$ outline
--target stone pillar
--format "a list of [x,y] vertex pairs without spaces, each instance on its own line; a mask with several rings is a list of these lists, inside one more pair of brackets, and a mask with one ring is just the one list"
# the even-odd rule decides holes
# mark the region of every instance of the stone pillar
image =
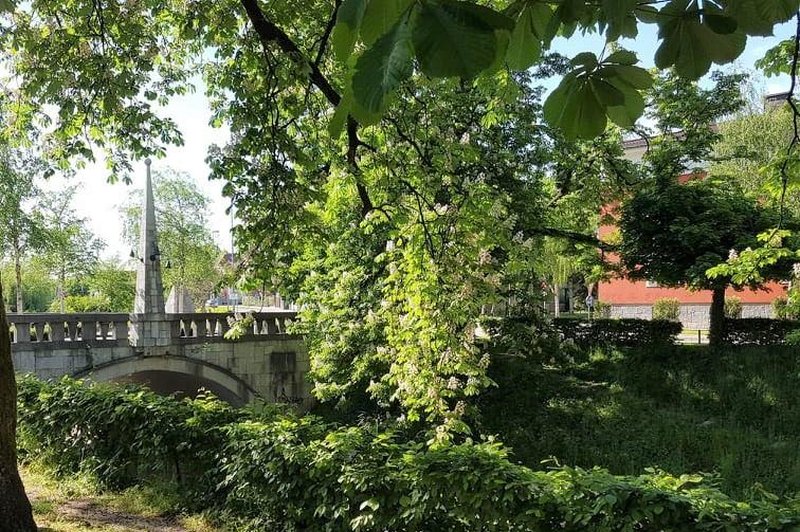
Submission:
[[153,197],[150,159],[146,159],[146,179],[140,231],[139,251],[137,261],[136,291],[134,305],[134,311],[131,315],[130,345],[137,347],[149,348],[169,345],[171,334],[170,323],[166,320],[161,267],[161,255],[158,244],[155,209]]

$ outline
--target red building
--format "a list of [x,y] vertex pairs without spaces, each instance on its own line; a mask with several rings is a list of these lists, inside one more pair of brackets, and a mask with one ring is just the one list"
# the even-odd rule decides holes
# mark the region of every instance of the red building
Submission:
[[[652,319],[653,304],[658,300],[664,298],[675,298],[681,302],[680,318],[685,328],[693,329],[708,329],[710,306],[713,292],[706,290],[693,291],[682,288],[667,288],[650,281],[634,281],[624,278],[615,278],[599,284],[597,299],[610,305],[612,317]],[[761,290],[736,290],[729,288],[725,297],[736,297],[742,301],[742,317],[773,317],[772,302],[778,297],[786,295],[787,287],[779,283],[769,283]],[[646,142],[638,140],[625,141],[626,156],[634,160],[639,160],[646,149]],[[598,237],[602,240],[616,230],[615,225],[601,225],[598,230]],[[687,175],[678,179],[682,182],[689,180],[693,176]]]

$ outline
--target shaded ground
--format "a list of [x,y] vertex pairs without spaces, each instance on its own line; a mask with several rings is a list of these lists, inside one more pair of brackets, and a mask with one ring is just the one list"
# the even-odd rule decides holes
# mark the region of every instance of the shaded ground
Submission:
[[497,357],[489,373],[498,384],[481,401],[480,431],[500,435],[500,440],[512,447],[514,459],[538,469],[549,467],[542,461],[552,457],[565,464],[587,467],[598,465],[616,474],[643,474],[648,467],[661,468],[673,474],[704,472],[718,475],[718,483],[730,496],[750,496],[764,489],[782,495],[800,494],[800,347],[728,348],[719,352],[697,345],[620,351],[596,351],[589,354],[563,353],[543,361]]
[[88,481],[77,479],[57,481],[40,472],[24,467],[21,472],[33,508],[36,521],[42,531],[60,532],[209,532],[216,529],[199,516],[168,515],[160,505],[166,501],[153,501],[153,495],[140,490],[129,490],[119,494],[97,495]]

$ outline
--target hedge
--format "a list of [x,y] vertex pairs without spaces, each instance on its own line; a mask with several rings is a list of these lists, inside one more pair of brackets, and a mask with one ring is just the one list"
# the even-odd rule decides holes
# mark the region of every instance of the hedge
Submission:
[[732,345],[779,345],[785,343],[787,335],[793,331],[800,330],[800,321],[762,318],[748,318],[744,319],[726,319],[725,326],[725,343]]
[[788,530],[800,524],[800,500],[780,500],[769,495],[747,502],[734,501],[714,487],[713,480],[701,475],[673,476],[655,469],[636,477],[613,476],[604,470],[563,467],[537,472],[509,461],[507,448],[492,440],[433,446],[403,439],[390,430],[377,430],[374,425],[338,427],[310,416],[300,417],[270,409],[257,412],[233,409],[212,399],[181,400],[159,397],[145,390],[82,383],[67,379],[49,384],[27,376],[19,381],[21,456],[39,455],[64,471],[90,469],[103,481],[144,481],[153,475],[174,475],[183,470],[185,489],[194,505],[234,517],[237,529],[264,530],[474,530],[479,531],[584,530]]
[[599,345],[632,346],[647,344],[674,344],[682,329],[682,325],[678,322],[663,320],[619,319],[600,319],[589,321],[564,318],[555,318],[552,323],[565,340],[571,340],[580,345],[585,346]]

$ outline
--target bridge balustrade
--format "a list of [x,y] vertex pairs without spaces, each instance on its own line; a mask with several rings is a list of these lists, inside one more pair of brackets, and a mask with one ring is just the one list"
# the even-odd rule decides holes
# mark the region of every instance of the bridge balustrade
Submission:
[[[180,342],[215,342],[224,341],[224,335],[231,328],[231,323],[235,316],[233,313],[188,313],[168,316],[172,324],[172,338]],[[287,328],[295,317],[296,312],[260,312],[252,314],[252,323],[246,328],[242,339],[289,334]]]
[[68,314],[46,313],[14,314],[9,312],[7,319],[11,335],[12,347],[17,346],[43,347],[48,346],[55,347],[79,343],[83,345],[98,346],[117,344],[127,340],[129,336],[129,315],[121,313],[92,313]]
[[[11,335],[12,349],[69,347],[79,343],[83,346],[127,345],[131,323],[129,314],[117,313],[77,313],[69,314],[47,313],[28,313],[20,314],[8,313],[7,318]],[[171,325],[171,339],[177,343],[223,342],[225,333],[230,329],[234,313],[189,313],[165,316]],[[297,313],[284,311],[252,313],[253,322],[245,332],[243,339],[288,334],[287,329]]]

